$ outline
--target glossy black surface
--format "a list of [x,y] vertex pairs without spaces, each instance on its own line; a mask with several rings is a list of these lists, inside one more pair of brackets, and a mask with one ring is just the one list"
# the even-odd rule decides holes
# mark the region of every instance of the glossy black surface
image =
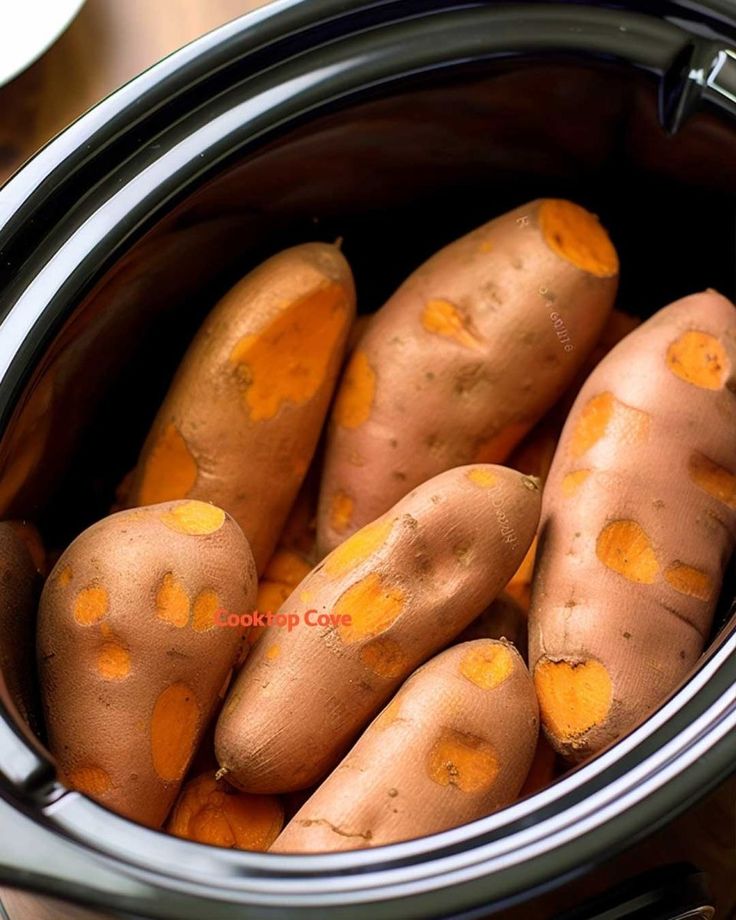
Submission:
[[[441,243],[514,204],[539,194],[573,196],[602,214],[623,254],[622,307],[645,314],[688,291],[711,285],[734,297],[736,145],[729,4],[616,4],[616,8],[574,4],[307,2],[278,4],[201,40],[113,96],[45,150],[0,192],[0,484],[0,511],[40,517],[45,537],[59,546],[110,506],[116,481],[133,462],[143,433],[193,328],[230,280],[275,248],[298,240],[344,236],[366,310],[375,308],[398,279]],[[671,821],[725,781],[736,765],[736,636],[725,628],[700,671],[653,719],[609,752],[531,800],[446,834],[385,849],[310,858],[264,856],[204,849],[133,826],[75,794],[63,795],[48,783],[48,769],[13,727],[0,725],[0,818],[11,807],[28,815],[12,821],[13,840],[0,836],[0,879],[105,905],[115,890],[120,909],[171,918],[282,916],[286,906],[313,915],[362,916],[426,917],[500,909],[581,874],[587,877],[512,916],[543,916],[571,906],[622,872],[633,875],[650,864],[679,864],[687,854],[689,818]],[[605,866],[620,850],[648,837],[631,861]],[[733,787],[726,786],[726,809],[733,811]]]

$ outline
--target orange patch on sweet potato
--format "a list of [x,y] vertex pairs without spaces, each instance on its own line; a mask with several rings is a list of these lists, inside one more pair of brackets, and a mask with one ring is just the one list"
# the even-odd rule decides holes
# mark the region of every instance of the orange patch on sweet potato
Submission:
[[359,530],[329,554],[324,563],[324,572],[331,577],[344,576],[370,557],[386,544],[394,523],[391,519],[380,519]]
[[105,680],[122,680],[129,675],[131,667],[131,657],[129,651],[117,642],[110,641],[103,644],[99,651],[97,659],[97,671]]
[[343,642],[350,643],[374,637],[388,629],[401,614],[404,608],[405,596],[403,591],[397,586],[387,582],[374,572],[354,584],[344,592],[335,605],[335,614],[341,617],[350,617],[350,624],[342,623],[338,626],[338,632]]
[[724,347],[718,339],[704,332],[691,330],[680,335],[667,349],[666,364],[670,371],[683,380],[700,388],[717,390],[723,387],[730,372],[730,363]]
[[230,363],[234,366],[249,416],[253,422],[267,421],[275,417],[284,405],[300,406],[311,400],[323,384],[337,342],[344,329],[348,303],[342,285],[330,282],[294,302],[259,332],[245,336],[236,344],[230,355]]
[[729,470],[721,466],[702,454],[695,452],[690,456],[688,468],[689,475],[694,484],[713,497],[731,507],[736,509],[736,475]]
[[310,570],[309,564],[297,553],[287,550],[280,549],[273,555],[264,572],[264,577],[271,581],[277,582],[294,587],[300,583]]
[[164,575],[156,595],[155,603],[157,616],[178,628],[182,628],[188,625],[190,612],[190,599],[187,591],[183,584],[176,579],[173,573],[169,572]]
[[490,470],[478,467],[468,471],[467,478],[476,485],[482,488],[492,488],[497,484],[498,480],[496,475]]
[[161,522],[170,529],[183,534],[199,536],[212,534],[221,528],[225,521],[225,512],[217,506],[200,501],[192,500],[178,505],[169,511],[161,513]]
[[450,339],[467,348],[478,348],[480,344],[478,338],[472,331],[467,317],[464,317],[455,305],[446,300],[440,299],[434,299],[427,302],[421,317],[422,326],[429,333]]
[[565,475],[562,481],[562,492],[564,497],[570,497],[575,494],[590,475],[591,470],[585,469],[576,470]]
[[606,231],[600,223],[597,217],[580,206],[569,201],[556,199],[546,199],[539,208],[539,224],[545,242],[559,256],[576,267],[597,277],[612,277],[618,273],[619,263],[616,251]]
[[110,775],[103,769],[96,766],[89,765],[76,768],[68,773],[65,778],[66,784],[71,788],[91,797],[101,796],[111,788],[112,782]]
[[148,454],[142,474],[137,500],[140,505],[147,505],[185,498],[195,484],[198,473],[197,463],[191,453],[186,442],[174,424],[170,422]]
[[352,498],[343,491],[337,491],[333,497],[330,509],[330,525],[336,532],[341,533],[345,531],[349,525],[352,518],[354,504]]
[[98,622],[108,613],[109,595],[104,587],[91,585],[83,589],[77,594],[74,604],[74,618],[81,625],[87,626]]
[[214,628],[215,624],[215,614],[220,607],[219,599],[217,593],[210,589],[203,589],[196,597],[193,606],[193,614],[192,625],[194,630],[202,632]]
[[358,350],[353,355],[344,373],[336,398],[333,417],[335,422],[342,427],[351,429],[356,428],[363,424],[370,416],[375,395],[376,375],[363,351]]
[[215,779],[215,772],[211,771],[189,781],[178,798],[167,826],[168,831],[176,836],[208,845],[254,851],[265,852],[277,837],[283,825],[284,815],[282,805],[276,796],[252,795],[238,791],[224,781]]
[[574,741],[591,729],[605,721],[611,708],[613,697],[613,685],[607,670],[599,661],[592,659],[579,663],[542,659],[535,668],[534,679],[543,721],[549,732],[557,739],[563,742]]
[[401,720],[401,700],[400,695],[396,695],[381,712],[376,719],[374,724],[376,728],[382,731],[389,728],[397,722]]
[[604,436],[612,417],[616,400],[610,392],[605,392],[590,399],[583,409],[579,418],[570,443],[571,454],[577,457],[585,453]]
[[637,522],[630,520],[616,520],[607,524],[599,534],[596,544],[596,553],[599,560],[605,565],[630,580],[638,583],[649,584],[654,582],[659,572],[659,565],[649,537]]
[[665,578],[672,587],[680,593],[694,597],[707,602],[712,595],[713,587],[711,580],[707,573],[680,562],[676,562],[664,571]]
[[161,779],[167,782],[179,781],[184,774],[193,754],[200,718],[200,709],[195,695],[189,687],[180,681],[166,688],[159,696],[155,704],[152,717],[150,731],[151,754],[155,771]]
[[497,755],[490,743],[479,737],[453,730],[445,729],[439,735],[430,749],[426,761],[427,772],[431,780],[442,786],[453,786],[465,793],[476,793],[485,791],[493,785],[500,768]]
[[460,671],[463,676],[482,689],[489,690],[496,688],[501,684],[512,674],[514,667],[514,659],[509,649],[502,644],[489,642],[472,648],[466,653],[460,663]]

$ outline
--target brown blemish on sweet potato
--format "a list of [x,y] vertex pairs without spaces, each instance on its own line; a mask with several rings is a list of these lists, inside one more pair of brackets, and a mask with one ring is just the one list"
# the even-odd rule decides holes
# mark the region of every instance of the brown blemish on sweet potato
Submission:
[[650,584],[654,582],[659,571],[659,566],[649,537],[637,522],[630,520],[616,520],[607,524],[599,534],[596,544],[596,555],[603,564],[632,581],[644,584]]
[[378,637],[364,645],[359,652],[361,660],[369,670],[381,677],[392,679],[401,675],[406,668],[407,658],[399,644],[388,637]]

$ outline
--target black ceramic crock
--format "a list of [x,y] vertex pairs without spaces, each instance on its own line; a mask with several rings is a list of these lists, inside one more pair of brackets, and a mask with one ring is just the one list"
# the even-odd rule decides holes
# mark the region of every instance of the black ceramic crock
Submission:
[[[115,484],[130,466],[174,367],[198,321],[231,281],[277,247],[306,240],[340,238],[355,269],[364,310],[374,309],[406,273],[438,246],[495,214],[539,195],[572,197],[600,213],[622,254],[621,306],[645,316],[677,297],[708,286],[736,295],[736,6],[729,0],[587,3],[500,3],[469,0],[281,0],[201,39],[156,66],[92,110],[30,161],[0,192],[0,515],[32,516],[53,546],[63,544],[110,506]],[[10,919],[117,916],[220,920],[298,916],[329,918],[485,917],[656,918],[734,916],[736,900],[736,640],[728,588],[722,600],[718,632],[700,667],[650,719],[613,748],[542,792],[488,818],[430,838],[348,854],[288,857],[209,849],[135,826],[59,785],[48,757],[16,723],[7,703],[0,706],[0,886]]]

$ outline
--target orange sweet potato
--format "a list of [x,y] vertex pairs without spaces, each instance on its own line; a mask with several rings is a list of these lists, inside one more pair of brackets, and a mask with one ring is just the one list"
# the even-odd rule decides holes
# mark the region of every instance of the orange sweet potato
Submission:
[[571,202],[542,199],[517,208],[448,245],[415,271],[371,320],[342,378],[331,419],[318,513],[318,549],[323,555],[363,525],[379,516],[415,486],[448,468],[474,462],[502,463],[522,437],[565,391],[595,344],[613,304],[617,286],[618,257],[606,233],[594,216]]
[[274,625],[267,627],[236,678],[218,723],[215,742],[218,760],[232,783],[248,792],[283,793],[312,785],[333,769],[351,742],[416,666],[447,645],[495,598],[525,553],[537,525],[539,504],[538,482],[517,472],[489,464],[452,469],[423,484],[389,511],[337,548],[299,585],[281,609],[298,620],[292,630]]
[[49,743],[64,782],[121,814],[157,828],[165,819],[239,652],[243,630],[216,627],[215,614],[219,608],[239,610],[253,606],[257,579],[252,555],[240,528],[222,509],[197,501],[181,501],[121,512],[106,518],[84,531],[61,556],[44,586],[39,613],[38,656]]
[[211,312],[187,352],[145,443],[126,500],[130,506],[187,498],[213,502],[235,517],[250,542],[259,573],[265,567],[312,458],[341,365],[355,310],[355,293],[350,269],[336,246],[312,243],[289,249],[269,259],[240,281]]
[[546,486],[530,613],[530,658],[547,736],[559,752],[575,762],[595,753],[637,725],[676,688],[700,656],[708,637],[725,567],[736,540],[736,308],[717,293],[709,291],[678,300],[633,331],[599,364],[580,392],[563,431]]

